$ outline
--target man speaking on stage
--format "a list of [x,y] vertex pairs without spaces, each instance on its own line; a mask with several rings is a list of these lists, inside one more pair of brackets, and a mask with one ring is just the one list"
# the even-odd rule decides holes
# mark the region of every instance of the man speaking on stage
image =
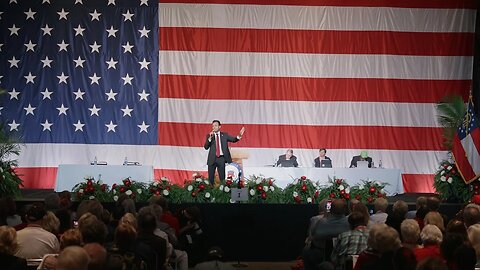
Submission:
[[245,127],[242,127],[237,137],[233,137],[228,134],[224,132],[220,132],[221,124],[219,120],[212,120],[212,131],[207,135],[206,140],[204,147],[206,150],[210,149],[207,160],[209,178],[210,184],[214,184],[215,169],[217,168],[220,180],[225,180],[225,163],[231,163],[232,161],[231,155],[228,146],[228,142],[238,142],[242,137],[245,131]]

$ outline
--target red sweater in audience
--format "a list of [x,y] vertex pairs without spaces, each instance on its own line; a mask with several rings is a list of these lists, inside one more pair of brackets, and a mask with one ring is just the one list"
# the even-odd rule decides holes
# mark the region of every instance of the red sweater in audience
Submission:
[[436,258],[442,261],[444,261],[443,257],[441,256],[440,249],[439,245],[426,245],[422,248],[415,248],[413,251],[417,260],[418,264],[422,261],[427,258],[432,257]]
[[170,212],[169,211],[163,213],[160,220],[166,223],[175,230],[176,235],[178,235],[180,230],[180,227],[178,219]]

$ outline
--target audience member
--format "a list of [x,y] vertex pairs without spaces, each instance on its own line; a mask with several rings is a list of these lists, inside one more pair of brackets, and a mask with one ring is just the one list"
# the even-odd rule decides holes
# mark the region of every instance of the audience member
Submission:
[[90,260],[88,264],[88,270],[102,270],[104,269],[105,261],[106,263],[107,252],[104,246],[103,246],[98,243],[90,243],[83,246],[83,247],[89,256]]
[[45,206],[45,210],[47,211],[51,211],[54,213],[58,210],[60,209],[60,199],[59,195],[55,192],[52,192],[45,196],[44,200]]
[[476,252],[476,256],[477,260],[476,267],[480,267],[480,224],[475,224],[471,226],[469,226],[467,231],[469,240],[472,246],[475,250]]
[[124,193],[122,193],[119,197],[117,201],[117,205],[121,205],[124,209],[125,213],[131,213],[135,215],[137,213],[135,205],[135,201],[129,197],[129,196]]
[[427,198],[426,204],[426,208],[428,212],[438,212],[439,210],[440,204],[441,202],[439,198],[435,196],[431,196]]
[[454,233],[459,234],[463,236],[465,240],[468,240],[467,228],[464,223],[463,221],[457,219],[453,219],[449,221],[446,228],[446,234],[449,234]]
[[94,215],[89,212],[83,214],[78,221],[78,228],[82,235],[83,240],[85,244],[90,243],[97,243],[104,244],[107,236],[107,229],[105,224],[101,221]]
[[180,229],[180,241],[188,255],[189,266],[194,266],[199,262],[203,261],[205,257],[206,243],[205,235],[204,235],[201,222],[201,213],[199,208],[195,206],[192,206],[181,212],[186,220],[186,224]]
[[402,246],[408,248],[412,249],[419,248],[419,245],[418,245],[420,237],[420,228],[418,224],[415,220],[411,219],[405,219],[401,224],[400,229],[403,242],[402,241]]
[[443,260],[439,259],[435,257],[431,257],[427,258],[418,264],[416,270],[449,270],[448,267],[444,264]]
[[56,270],[87,270],[90,259],[87,253],[83,248],[76,246],[71,246],[64,249],[58,256],[57,261]]
[[445,233],[444,220],[442,216],[439,212],[433,211],[429,211],[425,217],[424,221],[424,225],[428,225],[428,224],[437,226],[443,234],[444,231]]
[[473,270],[475,269],[476,261],[476,254],[475,249],[471,247],[471,246],[464,243],[455,250],[454,255],[454,260],[456,269],[467,270]]
[[363,252],[359,256],[356,264],[353,270],[388,269],[393,269],[395,264],[394,260],[395,254],[401,246],[401,242],[398,235],[398,232],[394,229],[384,224],[376,224],[372,226],[369,234],[368,243],[368,248]]
[[102,204],[97,200],[82,200],[78,206],[76,214],[76,218],[79,219],[86,213],[90,213],[97,217],[98,220],[102,220],[103,211],[104,209]]
[[386,222],[387,225],[397,230],[397,231],[400,235],[400,227],[401,223],[405,220],[405,216],[408,210],[408,206],[405,201],[399,200],[394,203],[392,210],[392,214],[388,215]]
[[162,269],[166,264],[166,252],[167,244],[166,240],[154,234],[154,232],[157,227],[156,220],[155,216],[149,208],[143,207],[138,213],[137,219],[138,229],[138,241],[143,243],[147,245],[156,253],[157,257],[157,269]]
[[364,217],[367,228],[370,224],[370,215],[368,207],[364,204],[360,202],[356,204],[355,204],[353,208],[353,211],[356,211],[362,213]]
[[[162,196],[152,196],[149,201],[150,204],[156,204],[162,207],[163,211],[162,217],[161,217],[160,221],[167,224],[172,228],[174,229],[175,233],[175,235],[178,235],[180,230],[180,224],[178,218],[173,215],[169,208],[168,201]],[[165,229],[162,224],[160,224],[160,228],[169,234],[168,230],[165,230]]]
[[480,212],[478,209],[478,208],[467,205],[464,210],[463,213],[463,220],[467,228],[474,224],[478,224],[480,221]]
[[17,236],[17,232],[12,227],[6,226],[0,226],[0,256],[1,268],[5,270],[27,270],[27,262],[25,259],[14,256],[14,255],[18,248]]
[[388,205],[388,201],[384,198],[379,198],[374,201],[375,213],[369,217],[372,224],[383,224],[386,222],[388,215],[386,212]]
[[43,217],[42,224],[42,228],[49,232],[50,232],[55,235],[58,235],[59,232],[60,222],[58,218],[56,216],[52,211],[47,211],[45,216]]
[[324,217],[327,212],[326,211],[326,205],[328,201],[327,199],[323,199],[319,202],[318,207],[318,215],[312,217],[310,220],[307,237],[306,242],[306,246],[309,247],[310,247],[312,239],[313,229],[314,229],[317,222]]
[[83,239],[81,234],[79,230],[77,229],[68,229],[60,238],[60,249],[64,250],[63,249],[69,246],[82,246],[83,244]]
[[464,244],[465,240],[462,235],[452,233],[454,234],[446,234],[440,246],[441,256],[445,259],[447,264],[450,269],[456,269],[455,251],[463,244]]
[[416,216],[416,212],[417,214],[418,209],[422,208],[426,208],[426,205],[427,199],[425,196],[421,196],[417,198],[416,203],[416,209],[411,211],[408,211],[405,217],[405,218],[410,219],[414,219]]
[[46,254],[54,254],[58,253],[60,247],[59,242],[55,235],[45,230],[41,226],[46,212],[43,205],[39,203],[35,203],[28,210],[25,217],[28,224],[25,228],[17,232],[19,248],[15,255],[26,259],[41,259]]
[[424,247],[420,247],[413,249],[418,263],[425,259],[430,257],[434,257],[443,260],[440,251],[440,245],[443,239],[443,235],[439,228],[434,225],[429,224],[425,225],[420,234],[421,239]]

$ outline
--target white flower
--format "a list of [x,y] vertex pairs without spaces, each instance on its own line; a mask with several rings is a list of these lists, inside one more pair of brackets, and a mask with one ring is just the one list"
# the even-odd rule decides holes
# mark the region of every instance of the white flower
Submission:
[[201,182],[204,181],[200,178],[196,178],[196,182]]
[[298,180],[297,179],[293,181],[293,185],[297,185],[298,184]]
[[169,191],[165,189],[165,190],[162,191],[162,192],[164,196],[168,196],[169,195]]
[[298,194],[295,190],[293,193],[293,197],[297,197],[298,195]]
[[222,185],[220,185],[219,188],[220,191],[223,191],[224,190],[224,186]]
[[270,190],[273,192],[275,189],[273,186],[270,186]]
[[137,193],[140,194],[142,193],[142,189],[137,189]]
[[190,184],[187,188],[188,191],[192,191],[193,190],[193,186],[191,185]]
[[204,180],[205,185],[206,184],[210,184],[211,183],[207,180]]
[[129,196],[132,194],[132,191],[130,190],[128,190],[124,193]]
[[450,185],[452,183],[452,179],[450,176],[447,180],[447,181]]
[[197,173],[193,173],[192,176],[192,178],[195,178],[198,174]]
[[269,189],[268,186],[263,186],[263,190],[266,192],[268,192]]
[[359,185],[358,188],[359,190],[363,190],[364,189],[364,185],[362,184],[363,185]]
[[250,191],[249,192],[251,196],[254,196],[255,194],[255,190],[254,189],[250,189]]
[[451,170],[452,168],[452,166],[448,166],[447,169],[447,170]]
[[211,194],[208,192],[205,193],[205,198],[210,198]]
[[445,176],[441,176],[440,179],[443,183],[444,182],[446,181],[446,177]]
[[348,187],[345,189],[345,193],[348,194],[350,193],[350,188]]
[[81,189],[77,192],[82,193],[85,191],[82,189]]
[[115,202],[116,201],[118,200],[118,196],[114,196],[113,198]]
[[225,188],[224,186],[224,192],[228,193],[229,191],[230,193],[230,189],[227,185]]
[[89,199],[92,200],[96,198],[92,195],[93,196],[89,196]]
[[114,188],[113,190],[113,194],[116,194],[117,192]]
[[311,203],[312,202],[312,198],[308,197],[307,199],[307,203]]
[[341,184],[338,188],[340,191],[345,189],[346,188],[342,185]]
[[382,185],[381,182],[377,181],[375,181],[375,185],[380,186]]
[[259,184],[263,181],[259,178],[257,178],[255,182],[257,184]]
[[0,173],[3,173],[3,169],[4,168],[0,167]]
[[166,177],[161,177],[161,180],[164,181],[168,181],[168,178]]
[[159,184],[159,182],[155,182],[157,181],[153,182],[153,186],[157,187]]
[[235,201],[231,199],[230,198],[230,203],[235,203]]
[[440,174],[440,175],[444,175],[445,173],[445,171],[443,169]]

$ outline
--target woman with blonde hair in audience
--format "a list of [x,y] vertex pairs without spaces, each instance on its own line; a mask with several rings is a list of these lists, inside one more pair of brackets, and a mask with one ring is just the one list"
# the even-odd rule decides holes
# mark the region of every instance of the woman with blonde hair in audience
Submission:
[[0,256],[1,268],[5,270],[24,270],[28,269],[26,260],[15,256],[14,255],[18,248],[18,244],[17,239],[16,232],[14,228],[7,226],[0,226]]
[[430,224],[426,224],[420,233],[420,237],[423,243],[423,247],[419,247],[414,249],[415,255],[419,263],[425,259],[430,257],[434,257],[443,260],[440,250],[440,245],[443,239],[443,235],[441,231],[437,226]]
[[138,228],[137,224],[137,220],[135,216],[131,213],[127,213],[119,220],[119,224],[128,224],[130,225],[137,230]]
[[413,250],[414,249],[419,247],[418,243],[420,238],[420,229],[419,225],[416,220],[412,219],[405,219],[401,224],[400,226],[401,234],[403,242],[402,241],[402,246]]
[[438,230],[439,228],[442,233],[446,232],[445,231],[444,220],[440,213],[435,211],[431,211],[425,216],[424,221],[424,225],[430,224],[433,225],[437,226]]
[[58,235],[60,226],[60,221],[52,211],[47,211],[45,216],[43,217],[42,224],[42,228],[47,231],[57,236],[58,239]]
[[61,251],[58,257],[57,261],[56,270],[87,270],[90,259],[87,253],[83,248],[76,246],[70,246]]

